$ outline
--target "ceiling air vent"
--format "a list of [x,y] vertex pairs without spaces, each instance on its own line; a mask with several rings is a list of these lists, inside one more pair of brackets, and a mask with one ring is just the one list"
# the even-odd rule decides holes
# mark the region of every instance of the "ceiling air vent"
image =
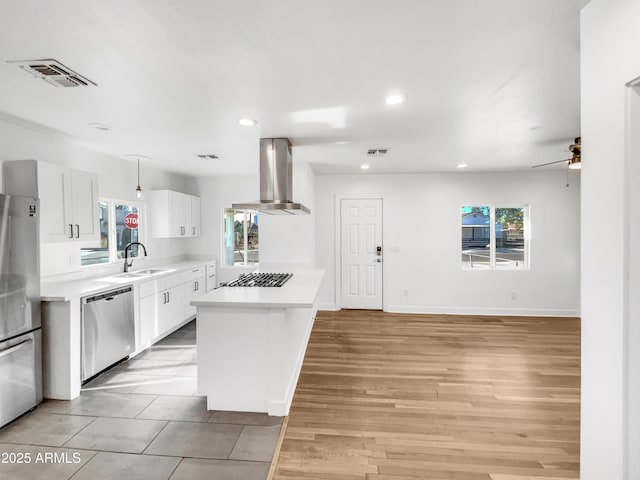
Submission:
[[367,152],[367,156],[371,157],[372,156],[383,156],[387,154],[389,150],[390,149],[384,148],[379,148],[377,149],[368,149]]
[[201,159],[218,159],[219,157],[214,154],[196,154],[197,157]]
[[97,86],[97,84],[60,63],[56,60],[52,59],[45,59],[41,60],[27,60],[11,61],[8,63],[17,63],[19,67],[37,77],[42,79],[48,83],[57,87],[65,87],[65,88],[90,85]]

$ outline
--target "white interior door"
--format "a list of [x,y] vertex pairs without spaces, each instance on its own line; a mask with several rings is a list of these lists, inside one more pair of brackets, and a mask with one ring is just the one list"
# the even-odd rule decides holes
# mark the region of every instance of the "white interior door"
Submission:
[[382,309],[382,208],[382,199],[341,199],[341,307],[353,309]]

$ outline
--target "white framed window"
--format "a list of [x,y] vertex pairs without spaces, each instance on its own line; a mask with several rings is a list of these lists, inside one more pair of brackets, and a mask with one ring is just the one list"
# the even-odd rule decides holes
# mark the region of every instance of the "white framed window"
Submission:
[[249,210],[237,210],[230,208],[224,208],[223,249],[224,247],[223,257],[225,266],[250,266],[259,264],[259,241],[258,212]]
[[467,205],[461,207],[461,265],[462,269],[524,270],[529,269],[529,207],[525,205],[494,206],[484,205],[471,206]]
[[[101,198],[98,205],[100,213],[100,245],[89,245],[81,247],[81,265],[85,266],[114,263],[124,258],[124,249],[129,242],[142,242],[144,228],[141,221],[142,213],[142,204],[137,202],[113,200]],[[134,245],[129,250],[129,257],[133,258],[139,256],[138,246]]]

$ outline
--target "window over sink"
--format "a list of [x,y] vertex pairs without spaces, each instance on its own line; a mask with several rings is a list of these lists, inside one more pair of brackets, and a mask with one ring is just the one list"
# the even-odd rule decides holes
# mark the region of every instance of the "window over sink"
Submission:
[[259,241],[258,212],[249,210],[237,210],[230,208],[225,208],[224,213],[223,244],[224,248],[223,257],[225,266],[246,266],[257,265],[259,262]]
[[[98,204],[100,228],[100,245],[88,244],[81,249],[81,266],[87,266],[92,265],[114,263],[124,258],[124,247],[131,242],[142,242],[143,230],[141,219],[141,204],[134,202],[114,200],[101,198]],[[129,257],[134,258],[139,255],[138,246],[134,245],[129,250]]]

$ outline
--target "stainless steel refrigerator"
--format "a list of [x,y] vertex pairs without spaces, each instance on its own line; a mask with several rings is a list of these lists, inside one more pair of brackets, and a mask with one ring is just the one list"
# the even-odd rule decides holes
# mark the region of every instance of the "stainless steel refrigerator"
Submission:
[[3,426],[34,407],[42,401],[41,332],[38,226],[39,204],[37,199],[25,197],[4,195],[0,194],[0,426]]

